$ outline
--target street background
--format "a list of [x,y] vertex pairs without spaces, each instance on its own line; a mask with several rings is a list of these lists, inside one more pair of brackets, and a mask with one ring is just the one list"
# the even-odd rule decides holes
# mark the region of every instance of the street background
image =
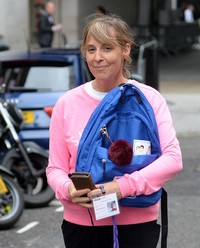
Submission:
[[[193,50],[174,55],[168,55],[165,57],[160,56],[159,71],[159,91],[163,94],[166,99],[173,117],[175,126],[182,150],[184,167],[182,172],[175,177],[166,187],[168,194],[169,235],[168,236],[168,248],[200,248],[200,210],[199,212],[200,201],[200,122],[200,49],[194,49]],[[60,227],[62,219],[62,208],[58,201],[53,201],[48,207],[39,209],[26,209],[18,222],[12,229],[0,231],[0,248],[6,247],[7,248],[45,248],[49,247],[54,248],[64,248]]]

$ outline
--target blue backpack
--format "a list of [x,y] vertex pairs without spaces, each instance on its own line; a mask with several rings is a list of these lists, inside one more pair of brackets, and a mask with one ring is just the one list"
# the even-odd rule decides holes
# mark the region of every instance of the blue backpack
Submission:
[[[95,183],[95,184],[99,184],[111,181],[116,177],[119,177],[139,170],[147,166],[157,159],[161,155],[161,151],[158,133],[157,126],[153,110],[150,104],[140,89],[130,83],[126,83],[110,91],[102,100],[92,114],[84,130],[79,144],[76,165],[76,171],[81,172],[90,172]],[[162,194],[162,188],[160,190],[150,195],[142,195],[126,197],[120,200],[119,204],[123,206],[140,207],[148,207],[158,202]],[[144,149],[141,153],[136,149]],[[137,147],[133,145],[137,143]],[[149,147],[145,147],[146,143]],[[114,154],[114,158],[110,157]]]

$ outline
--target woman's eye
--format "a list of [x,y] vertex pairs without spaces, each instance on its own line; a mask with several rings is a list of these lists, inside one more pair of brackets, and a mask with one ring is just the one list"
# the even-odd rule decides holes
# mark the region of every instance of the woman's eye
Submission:
[[87,51],[90,52],[94,52],[95,49],[93,48],[88,48]]
[[111,47],[109,46],[105,46],[104,49],[106,51],[110,51],[111,49]]

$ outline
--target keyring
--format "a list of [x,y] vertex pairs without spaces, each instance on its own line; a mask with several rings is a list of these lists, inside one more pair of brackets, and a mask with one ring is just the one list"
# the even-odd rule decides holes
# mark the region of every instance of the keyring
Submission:
[[99,186],[100,189],[102,194],[104,195],[106,193],[105,189],[103,185]]

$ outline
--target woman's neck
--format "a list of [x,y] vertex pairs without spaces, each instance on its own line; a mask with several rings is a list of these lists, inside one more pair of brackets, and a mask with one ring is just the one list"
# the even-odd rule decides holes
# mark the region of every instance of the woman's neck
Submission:
[[124,78],[123,79],[117,82],[112,83],[108,82],[110,83],[106,82],[98,82],[96,79],[92,81],[92,86],[94,90],[101,92],[107,92],[120,85],[124,83],[127,83],[128,81],[128,79]]

